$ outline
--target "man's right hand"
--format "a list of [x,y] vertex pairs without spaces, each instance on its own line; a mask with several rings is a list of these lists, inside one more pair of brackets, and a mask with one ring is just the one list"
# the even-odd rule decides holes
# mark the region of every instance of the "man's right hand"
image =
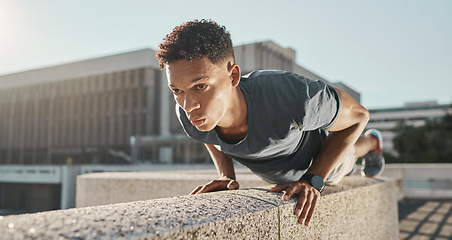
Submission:
[[196,187],[190,194],[190,195],[203,193],[219,191],[226,190],[236,190],[240,188],[239,184],[236,180],[229,178],[222,178],[224,179],[213,180],[207,184]]

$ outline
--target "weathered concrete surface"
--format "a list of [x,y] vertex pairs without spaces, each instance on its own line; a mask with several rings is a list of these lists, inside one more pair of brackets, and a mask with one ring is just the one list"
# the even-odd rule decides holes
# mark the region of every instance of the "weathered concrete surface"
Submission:
[[64,210],[25,215],[11,216],[0,218],[0,239],[159,239],[354,239],[398,239],[397,203],[394,182],[383,179],[370,179],[354,176],[346,178],[337,186],[327,187],[323,193],[310,227],[296,224],[296,220],[292,213],[295,205],[295,200],[285,201],[280,200],[281,193],[270,193],[267,187],[246,190],[228,191],[190,196],[177,197]]
[[0,220],[0,239],[55,239],[59,238],[82,239],[142,239],[146,238],[157,239],[210,239],[219,237],[228,238],[239,238],[248,231],[263,233],[262,238],[273,239],[278,237],[277,219],[277,209],[273,205],[250,198],[231,194],[203,194],[195,196],[186,196],[101,206],[22,215],[5,217]]
[[280,222],[280,235],[281,239],[398,239],[398,217],[396,187],[394,182],[388,179],[373,179],[355,176],[344,178],[339,185],[326,187],[318,204],[313,218],[309,227],[297,223],[297,218],[293,215],[296,200],[292,199],[288,202],[275,197],[261,189],[252,189],[242,192],[238,191],[237,194],[254,197],[279,206]]
[[293,206],[288,206],[280,207],[280,214],[282,219],[289,219],[281,222],[281,239],[398,239],[398,222],[397,199],[395,190],[387,191],[390,189],[395,189],[395,185],[385,184],[373,184],[375,180],[363,178],[358,184],[370,184],[365,187],[357,187],[354,181],[344,181],[341,186],[330,190],[342,190],[321,199],[318,205],[316,213],[313,218],[310,226],[306,228],[300,228],[300,225],[296,224],[293,215]]
[[[219,178],[215,170],[187,170],[185,171],[140,172],[116,172],[94,173],[77,176],[76,206],[80,207],[95,206],[109,204],[152,199],[188,195],[196,186],[205,184],[214,179]],[[237,169],[237,179],[242,189],[246,188],[267,185],[266,183],[247,169]]]

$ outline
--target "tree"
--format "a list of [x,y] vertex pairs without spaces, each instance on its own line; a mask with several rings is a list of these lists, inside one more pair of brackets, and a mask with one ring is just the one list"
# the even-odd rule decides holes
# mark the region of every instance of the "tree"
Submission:
[[452,114],[447,114],[445,117],[439,120],[428,120],[424,126],[416,127],[408,125],[404,122],[399,123],[395,130],[397,134],[393,141],[395,150],[399,153],[399,157],[393,160],[402,163],[452,163]]

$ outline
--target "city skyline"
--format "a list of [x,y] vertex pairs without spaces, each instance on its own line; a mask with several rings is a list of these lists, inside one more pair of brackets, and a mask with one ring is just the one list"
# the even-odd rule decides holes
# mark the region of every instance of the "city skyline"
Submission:
[[48,0],[37,2],[0,0],[0,53],[0,75],[2,75],[110,55],[145,48],[157,49],[162,39],[173,27],[189,20],[205,18],[214,20],[228,29],[235,45],[271,40],[281,46],[294,49],[297,54],[297,63],[331,82],[341,81],[361,93],[363,106],[370,108],[397,107],[407,102],[434,101],[441,103],[452,103],[452,98],[448,89],[452,86],[449,67],[452,54],[452,17],[449,13],[452,8],[452,3],[447,1],[424,2],[400,1],[359,2],[347,1],[325,3],[280,1],[277,5],[270,1],[222,2],[196,1],[192,2],[174,1],[170,4],[161,2],[139,1],[122,2],[92,1],[63,2]]

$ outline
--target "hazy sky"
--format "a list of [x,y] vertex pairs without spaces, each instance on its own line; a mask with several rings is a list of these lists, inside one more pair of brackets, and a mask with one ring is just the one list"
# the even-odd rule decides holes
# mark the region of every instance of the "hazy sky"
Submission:
[[210,18],[227,27],[232,36],[234,45],[259,41],[271,40],[284,47],[293,48],[297,54],[297,63],[330,81],[342,81],[361,93],[363,105],[368,108],[393,107],[402,106],[405,102],[428,101],[436,100],[440,103],[452,103],[452,0],[405,0],[303,1],[299,0],[287,1],[244,0],[238,1],[211,1],[89,0],[0,0],[0,75],[97,57],[150,47],[156,49],[164,36],[175,26],[193,19]]

